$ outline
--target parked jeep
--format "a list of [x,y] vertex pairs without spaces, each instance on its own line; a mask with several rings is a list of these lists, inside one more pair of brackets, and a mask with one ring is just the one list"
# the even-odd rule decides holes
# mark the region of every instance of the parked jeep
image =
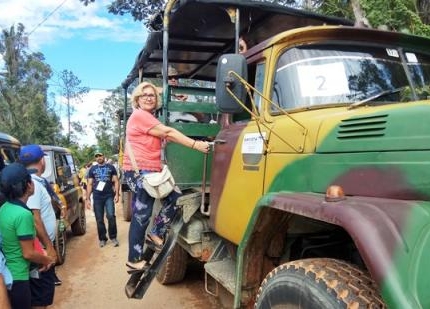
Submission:
[[[41,145],[45,155],[46,168],[42,176],[48,180],[59,197],[62,203],[67,209],[67,215],[64,229],[58,228],[55,246],[57,251],[58,259],[57,264],[61,265],[64,262],[66,254],[66,232],[69,227],[74,235],[82,235],[86,233],[86,220],[84,199],[82,190],[79,184],[78,171],[76,167],[76,163],[70,150],[66,148],[54,146]],[[57,216],[59,219],[59,212]]]

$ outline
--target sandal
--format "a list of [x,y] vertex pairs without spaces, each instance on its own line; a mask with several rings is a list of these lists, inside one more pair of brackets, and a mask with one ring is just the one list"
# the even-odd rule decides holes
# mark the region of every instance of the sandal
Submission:
[[145,240],[145,242],[149,248],[150,248],[158,253],[161,251],[164,245],[164,240],[158,236],[154,234],[147,234]]
[[134,262],[126,262],[126,266],[130,269],[127,270],[127,273],[131,274],[139,272],[142,272],[146,270],[150,267],[150,264],[145,260],[141,260],[141,261],[133,263]]

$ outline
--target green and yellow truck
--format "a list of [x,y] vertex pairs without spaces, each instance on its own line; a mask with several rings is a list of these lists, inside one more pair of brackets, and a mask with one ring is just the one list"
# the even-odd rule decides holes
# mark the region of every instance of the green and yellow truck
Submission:
[[[163,108],[159,116],[166,123],[193,137],[211,141],[214,149],[207,157],[177,145],[167,145],[163,153],[184,195],[181,199],[182,213],[181,228],[175,230],[176,244],[157,271],[157,278],[163,285],[183,280],[188,260],[192,258],[204,262],[206,291],[215,295],[222,289],[232,292],[234,308],[430,308],[429,277],[430,234],[430,39],[401,33],[356,27],[350,21],[257,1],[171,0],[153,22],[153,30],[123,86],[126,90],[135,79],[152,78],[163,72]],[[210,122],[174,122],[169,119],[172,112],[205,113]],[[169,64],[178,71],[182,87],[169,87],[166,75]],[[173,101],[171,93],[185,93],[194,98],[185,103]],[[239,52],[240,38],[248,45]],[[143,297],[144,292],[129,297]]]

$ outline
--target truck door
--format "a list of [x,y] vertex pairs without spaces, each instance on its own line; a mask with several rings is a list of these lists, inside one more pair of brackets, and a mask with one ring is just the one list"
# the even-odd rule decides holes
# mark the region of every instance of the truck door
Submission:
[[[211,189],[211,225],[218,234],[234,243],[239,243],[249,222],[249,218],[258,200],[264,192],[263,183],[266,160],[264,142],[268,137],[268,133],[262,125],[258,126],[255,120],[247,112],[240,115],[234,115],[232,124],[222,129],[217,137],[212,164]],[[255,80],[255,86],[260,92],[263,86],[265,63],[261,62],[249,70],[249,77]],[[259,109],[261,99],[254,94],[254,99]]]

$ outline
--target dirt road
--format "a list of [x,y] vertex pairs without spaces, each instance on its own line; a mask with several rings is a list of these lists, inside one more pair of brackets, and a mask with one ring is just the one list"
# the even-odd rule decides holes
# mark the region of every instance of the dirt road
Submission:
[[186,309],[217,309],[224,308],[217,299],[204,292],[204,273],[200,265],[193,265],[188,269],[184,283],[167,286],[161,286],[155,278],[143,299],[139,300],[127,298],[124,292],[124,287],[128,277],[125,265],[128,247],[127,243],[128,223],[122,220],[121,207],[117,207],[117,216],[119,247],[114,247],[110,241],[104,248],[99,248],[94,216],[87,210],[87,233],[83,236],[70,236],[67,243],[67,255],[65,263],[57,268],[57,273],[64,283],[56,289],[54,304],[51,308],[62,309],[100,308],[107,309],[115,309],[119,308],[128,309],[139,308],[152,309],[165,308]]

